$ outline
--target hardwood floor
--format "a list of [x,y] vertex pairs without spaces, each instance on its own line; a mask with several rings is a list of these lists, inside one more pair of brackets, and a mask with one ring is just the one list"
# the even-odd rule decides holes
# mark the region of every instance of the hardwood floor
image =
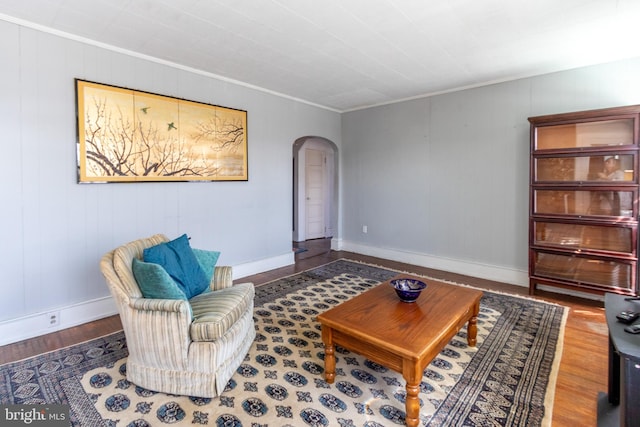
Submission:
[[[570,310],[566,323],[563,352],[556,388],[553,412],[553,427],[596,426],[598,392],[607,391],[607,379],[608,345],[607,330],[602,303],[548,292],[540,292],[535,298],[568,306]],[[528,296],[527,288],[386,260],[347,252],[331,251],[329,240],[321,239],[299,243],[308,250],[296,255],[296,264],[236,280],[236,282],[252,281],[257,286],[285,276],[290,275],[342,258],[365,262],[403,271],[409,271],[441,279],[464,283],[488,290]],[[0,347],[0,364],[19,360],[98,337],[122,329],[118,315],[104,319],[43,336]]]

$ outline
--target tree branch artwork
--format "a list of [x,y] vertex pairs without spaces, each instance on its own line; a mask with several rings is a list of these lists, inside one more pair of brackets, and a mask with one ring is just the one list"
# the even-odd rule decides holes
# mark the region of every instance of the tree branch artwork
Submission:
[[247,111],[222,107],[85,81],[77,79],[79,182],[200,181],[247,180]]

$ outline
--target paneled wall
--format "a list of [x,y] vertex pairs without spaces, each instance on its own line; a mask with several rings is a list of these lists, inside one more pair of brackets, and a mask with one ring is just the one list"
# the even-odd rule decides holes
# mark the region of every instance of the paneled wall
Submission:
[[[0,51],[3,55],[1,70],[0,123],[2,130],[2,164],[0,174],[2,207],[0,211],[0,266],[3,294],[0,300],[0,330],[25,328],[38,329],[48,323],[47,313],[62,310],[60,326],[65,326],[105,314],[92,312],[91,304],[108,300],[108,290],[98,268],[99,259],[107,251],[122,243],[159,232],[175,238],[184,232],[192,236],[192,246],[221,250],[220,264],[263,267],[292,262],[292,147],[297,138],[310,135],[321,136],[340,146],[341,119],[338,113],[219,79],[199,72],[58,36],[0,20]],[[78,78],[240,109],[248,111],[249,182],[230,182],[107,184],[77,184],[76,139],[76,116],[74,78]]]

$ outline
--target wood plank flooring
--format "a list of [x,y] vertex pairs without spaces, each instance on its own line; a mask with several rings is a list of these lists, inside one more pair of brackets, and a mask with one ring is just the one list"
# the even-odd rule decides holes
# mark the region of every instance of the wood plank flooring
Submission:
[[[556,387],[553,412],[553,427],[597,426],[597,394],[607,389],[608,338],[602,303],[539,290],[536,298],[564,305],[570,308],[565,331],[563,352]],[[528,296],[527,288],[391,261],[347,252],[331,251],[328,240],[321,239],[299,243],[308,250],[296,255],[296,264],[235,281],[237,282],[251,281],[258,285],[342,258],[352,259],[402,271],[409,271],[442,279],[467,284],[488,290]],[[105,335],[122,329],[118,315],[100,320],[39,337],[0,347],[0,364],[23,359]]]

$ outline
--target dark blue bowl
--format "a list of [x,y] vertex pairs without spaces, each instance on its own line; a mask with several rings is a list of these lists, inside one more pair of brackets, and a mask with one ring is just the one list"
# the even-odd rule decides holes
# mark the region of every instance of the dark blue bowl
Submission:
[[426,288],[427,284],[417,279],[405,278],[390,280],[390,285],[394,288],[396,293],[402,302],[409,302],[407,303],[415,302],[419,296],[422,290]]

